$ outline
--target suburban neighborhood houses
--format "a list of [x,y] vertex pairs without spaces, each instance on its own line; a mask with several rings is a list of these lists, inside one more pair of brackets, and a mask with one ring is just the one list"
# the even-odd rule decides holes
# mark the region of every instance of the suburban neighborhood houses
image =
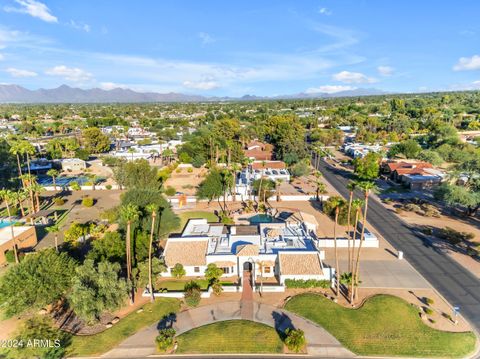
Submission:
[[478,18],[480,3],[473,1],[442,2],[302,1],[237,2],[153,1],[103,1],[3,0],[0,9],[0,282],[0,359],[295,358],[475,359],[480,357],[480,64]]

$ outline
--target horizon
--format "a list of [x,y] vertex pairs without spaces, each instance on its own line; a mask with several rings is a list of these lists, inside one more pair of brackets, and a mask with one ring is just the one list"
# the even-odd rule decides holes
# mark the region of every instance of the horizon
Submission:
[[76,88],[130,89],[136,92],[177,93],[210,97],[240,97],[248,94],[261,97],[271,97],[295,94],[331,94],[368,88],[391,93],[405,93],[459,91],[480,89],[480,57],[475,47],[480,29],[475,20],[480,4],[464,1],[460,7],[428,1],[420,4],[409,1],[398,4],[347,1],[340,3],[332,1],[281,2],[226,4],[218,2],[203,4],[187,1],[180,4],[171,2],[161,3],[146,1],[140,6],[116,2],[114,15],[109,3],[95,4],[95,12],[90,11],[91,1],[63,4],[59,1],[7,0],[0,9],[0,82],[19,85],[31,90],[56,88],[63,84]]

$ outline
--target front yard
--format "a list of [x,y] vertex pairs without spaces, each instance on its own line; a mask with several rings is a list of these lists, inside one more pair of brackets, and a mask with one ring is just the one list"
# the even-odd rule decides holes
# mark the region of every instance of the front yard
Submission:
[[286,303],[285,309],[304,317],[322,326],[333,335],[347,348],[357,354],[371,356],[379,355],[388,356],[433,357],[463,357],[472,352],[475,347],[476,338],[473,332],[458,333],[446,332],[433,329],[423,323],[419,316],[418,309],[397,297],[386,295],[379,295],[369,298],[360,309],[351,309],[343,307],[319,295],[311,294],[299,294]]
[[193,329],[177,337],[178,345],[177,354],[210,354],[233,353],[283,353],[283,343],[279,335],[275,329],[263,324],[245,320],[231,320],[207,325]]
[[149,303],[143,306],[143,311],[139,312],[134,312],[121,319],[119,323],[99,334],[88,336],[73,336],[67,351],[67,356],[92,356],[104,353],[112,349],[124,340],[135,333],[144,328],[159,321],[164,317],[176,312],[180,309],[180,301],[168,298],[157,298],[154,303]]

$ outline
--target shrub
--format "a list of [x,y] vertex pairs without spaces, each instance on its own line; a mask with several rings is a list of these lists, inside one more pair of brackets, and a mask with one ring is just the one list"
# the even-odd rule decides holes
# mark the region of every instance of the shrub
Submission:
[[197,307],[201,299],[201,291],[200,287],[198,283],[192,280],[192,281],[186,283],[184,287],[184,296],[186,304],[191,307]]
[[184,276],[185,276],[186,272],[182,264],[178,263],[172,268],[171,272],[172,276],[173,276],[176,278],[180,278]]
[[14,251],[12,250],[8,250],[5,252],[5,256],[7,263],[13,263],[15,262],[15,258]]
[[109,223],[113,223],[117,220],[118,216],[118,208],[116,207],[112,208],[107,209],[100,213],[100,217],[102,220],[106,220]]
[[215,280],[211,285],[212,289],[214,294],[218,296],[219,295],[223,292],[223,288],[221,284],[218,280]]
[[434,304],[434,300],[430,298],[426,297],[425,296],[424,301],[425,303],[430,306]]
[[424,216],[429,217],[436,217],[436,218],[440,217],[440,211],[434,206],[430,204],[422,204],[421,207],[424,213],[423,214]]
[[94,204],[94,199],[91,197],[84,197],[82,200],[82,204],[83,206],[88,208],[93,206]]
[[286,279],[285,281],[285,285],[289,288],[329,288],[331,284],[329,280],[324,280],[306,279],[308,280],[300,279]]
[[180,168],[178,168],[174,171],[177,173],[181,173],[182,171],[182,169]]
[[93,182],[91,181],[86,181],[84,184],[84,186],[93,186]]
[[70,186],[72,190],[76,191],[81,190],[81,187],[78,182],[74,181],[70,182],[69,186]]
[[187,170],[188,173],[192,173],[193,172],[193,168],[189,167]]
[[425,307],[423,309],[426,314],[428,315],[432,315],[434,312],[431,308]]
[[308,174],[310,170],[309,171],[309,166],[304,162],[299,162],[297,163],[291,167],[290,171],[293,177],[299,177],[304,176]]
[[176,193],[176,189],[174,187],[168,186],[165,190],[165,194],[168,196],[174,196]]
[[398,207],[396,209],[395,207],[395,212],[398,214],[402,214],[404,210],[402,209],[404,208]]
[[59,197],[55,198],[54,201],[55,205],[60,206],[64,205],[65,201],[63,198]]
[[472,233],[465,232],[461,232],[449,227],[445,227],[445,228],[439,230],[438,236],[441,238],[446,240],[452,244],[458,244],[464,241],[473,239],[476,236]]
[[108,190],[111,190],[112,189],[112,185],[108,184],[104,187]]
[[174,343],[174,338],[176,333],[175,329],[171,328],[166,328],[168,329],[163,329],[159,330],[159,334],[156,338],[155,340],[157,345],[158,350],[162,352],[165,352],[172,348],[172,347]]
[[408,203],[403,206],[403,209],[409,212],[414,212],[419,214],[423,214],[423,212],[420,206],[416,204],[412,203]]
[[288,349],[297,353],[303,348],[306,343],[305,336],[303,331],[299,329],[294,329],[288,328],[285,332],[286,336],[285,341],[285,343]]

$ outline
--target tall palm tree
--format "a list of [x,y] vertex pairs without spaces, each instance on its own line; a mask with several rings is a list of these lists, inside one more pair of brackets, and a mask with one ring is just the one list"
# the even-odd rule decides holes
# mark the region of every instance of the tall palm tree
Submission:
[[155,204],[151,204],[147,206],[147,210],[151,213],[151,219],[152,219],[150,235],[149,248],[148,266],[149,274],[149,284],[150,300],[152,303],[155,299],[153,290],[152,275],[152,263],[153,241],[155,225],[155,222],[158,208]]
[[59,171],[55,169],[51,168],[53,169],[51,169],[47,171],[47,175],[51,177],[54,186],[54,190],[57,191],[56,181],[56,177],[58,177],[59,173]]
[[60,230],[59,225],[57,224],[51,226],[46,228],[47,232],[52,233],[54,234],[55,248],[58,253],[58,234]]
[[352,248],[351,263],[349,264],[351,279],[350,283],[351,287],[349,290],[350,290],[350,302],[353,303],[353,295],[354,291],[353,282],[353,271],[354,267],[355,249],[355,243],[357,234],[358,226],[359,219],[361,214],[361,210],[363,205],[363,200],[358,199],[354,199],[352,202],[352,207],[355,211],[355,221],[353,226],[352,241]]
[[232,175],[233,187],[232,202],[236,202],[237,184],[236,186],[237,175],[238,171],[242,168],[241,167],[238,163],[232,163],[231,167]]
[[340,209],[344,204],[344,203],[343,199],[339,197],[335,197],[333,200],[332,207],[335,208],[334,234],[334,245],[335,267],[336,265],[335,271],[336,293],[337,297],[339,295],[340,273],[339,266],[338,253],[337,238],[336,233],[338,222],[338,218]]
[[[351,215],[353,196],[355,190],[357,186],[357,182],[355,181],[351,181],[347,184],[347,188],[349,191],[349,198],[347,214],[347,230],[350,234],[351,225]],[[351,235],[347,236],[348,246],[348,272],[352,272],[351,265],[350,266],[351,260],[351,248],[350,241]]]
[[30,202],[29,210],[29,214],[31,214],[35,213],[35,206],[34,199],[33,186],[35,178],[35,177],[29,174],[23,174],[21,177],[25,190],[28,191]]
[[220,176],[221,174],[221,179],[223,195],[223,200],[224,212],[227,214],[229,212],[226,200],[227,194],[229,192],[231,192],[232,182],[232,174],[226,169],[225,169],[221,171]]
[[39,195],[45,190],[44,187],[39,184],[35,181],[34,181],[31,186],[33,191],[36,203],[36,205],[35,207],[37,212],[40,211],[40,199]]
[[366,223],[368,208],[368,203],[370,192],[376,188],[375,183],[370,181],[365,181],[360,183],[359,187],[364,191],[364,208],[362,222],[362,229],[361,231],[359,247],[357,252],[356,261],[353,278],[352,279],[353,283],[354,295],[354,300],[357,296],[359,282],[358,278],[359,274],[360,256],[362,247],[364,240]]
[[283,180],[282,179],[279,179],[275,180],[276,199],[278,203],[279,202],[281,198],[280,197],[281,193],[280,192],[280,187],[283,182]]
[[[15,202],[14,192],[10,190],[3,189],[1,190],[0,191],[0,198],[5,202],[7,210],[8,216],[8,217],[12,217],[11,216],[10,204]],[[19,263],[19,260],[17,250],[17,244],[16,246],[14,231],[13,226],[13,222],[10,221],[11,238],[14,252],[15,260],[16,263]]]
[[25,212],[22,203],[24,198],[23,195],[22,189],[21,189],[16,192],[14,192],[14,196],[16,205],[17,205],[20,210],[22,217],[26,216],[25,215]]
[[[20,160],[20,154],[22,154],[21,146],[21,142],[17,140],[11,140],[13,141],[9,142],[10,147],[9,152],[14,155],[15,155],[17,160],[18,172],[19,178],[21,178],[22,174],[22,172]],[[23,186],[23,181],[22,184]]]
[[[138,207],[132,204],[129,204],[122,206],[120,210],[121,216],[127,225],[126,236],[126,258],[127,278],[128,282],[132,280],[131,274],[132,270],[131,249],[131,230],[132,222],[138,219],[139,215],[139,211]],[[130,295],[130,304],[134,304],[134,297],[133,293],[134,289],[132,284],[132,291]]]
[[316,200],[317,202],[320,201],[320,192],[325,189],[325,185],[321,180],[322,174],[320,171],[316,170],[315,169],[315,174],[316,194]]
[[25,140],[22,140],[20,146],[20,150],[22,154],[26,155],[27,161],[28,174],[31,175],[30,164],[30,156],[34,155],[36,152],[35,147],[29,142]]

